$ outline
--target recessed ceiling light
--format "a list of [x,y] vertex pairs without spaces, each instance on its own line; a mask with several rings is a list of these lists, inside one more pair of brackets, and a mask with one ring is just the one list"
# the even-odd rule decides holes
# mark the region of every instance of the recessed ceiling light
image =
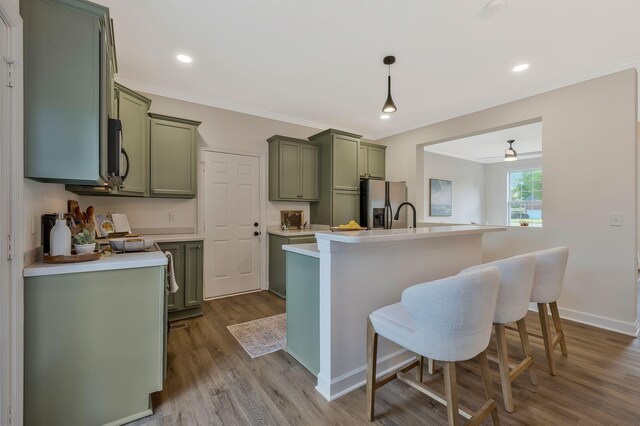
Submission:
[[513,67],[512,70],[514,72],[521,72],[526,70],[529,68],[529,64],[523,63],[524,64],[520,64]]
[[190,63],[192,62],[192,58],[190,56],[183,54],[178,54],[176,57],[178,61],[185,63]]
[[491,14],[499,12],[507,8],[507,1],[505,0],[492,0],[485,5],[485,9],[488,14]]
[[390,115],[388,114],[383,114],[379,117],[384,120],[391,118],[390,117]]

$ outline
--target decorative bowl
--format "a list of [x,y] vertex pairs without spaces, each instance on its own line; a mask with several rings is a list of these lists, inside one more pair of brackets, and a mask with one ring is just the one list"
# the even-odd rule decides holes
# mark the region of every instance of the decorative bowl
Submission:
[[153,246],[154,240],[150,239],[140,238],[113,238],[109,239],[109,243],[112,248],[117,251],[126,252],[134,252],[143,251],[148,249]]
[[94,252],[96,245],[95,243],[88,243],[86,244],[74,244],[74,246],[75,250],[78,255],[90,253]]

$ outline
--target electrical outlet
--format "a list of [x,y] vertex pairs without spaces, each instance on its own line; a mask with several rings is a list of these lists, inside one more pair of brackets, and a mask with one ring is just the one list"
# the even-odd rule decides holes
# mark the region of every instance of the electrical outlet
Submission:
[[623,215],[620,213],[611,213],[610,216],[610,226],[622,226],[623,219]]
[[175,221],[175,212],[169,212],[169,221],[171,222]]

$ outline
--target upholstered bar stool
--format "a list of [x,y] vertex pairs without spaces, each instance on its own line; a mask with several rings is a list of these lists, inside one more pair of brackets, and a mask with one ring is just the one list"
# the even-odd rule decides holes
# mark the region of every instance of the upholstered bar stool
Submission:
[[[416,285],[404,290],[400,302],[377,310],[370,315],[367,321],[367,415],[371,422],[374,417],[375,391],[396,377],[447,407],[449,425],[459,425],[459,413],[470,420],[470,424],[478,424],[491,414],[494,424],[499,424],[499,420],[485,351],[489,343],[499,284],[499,274],[496,268],[485,268],[471,273]],[[420,356],[444,362],[445,396],[426,386],[420,379],[422,372],[422,363],[418,360],[398,371],[376,380],[377,347],[379,335],[384,337],[406,348]],[[479,361],[486,399],[482,407],[475,414],[458,405],[455,362],[469,360],[473,358]],[[415,379],[406,373],[415,366],[419,367]]]
[[[511,382],[528,369],[533,384],[537,385],[537,380],[526,327],[525,318],[528,311],[529,301],[531,294],[536,266],[536,259],[534,255],[528,254],[492,262],[465,269],[458,275],[464,275],[488,266],[496,267],[500,274],[500,282],[495,313],[493,320],[496,337],[499,369],[505,409],[510,412],[514,412],[514,406]],[[524,359],[511,369],[505,330],[505,325],[513,322],[517,324],[518,329],[524,354]]]
[[[568,257],[568,247],[558,247],[530,253],[536,257],[536,266],[532,291],[530,301],[537,303],[542,332],[542,338],[544,342],[548,366],[551,375],[556,375],[555,364],[553,357],[554,350],[559,345],[564,356],[568,355],[565,338],[557,305],[557,300],[561,293]],[[552,339],[547,309],[547,305],[549,305],[556,331],[556,336]]]

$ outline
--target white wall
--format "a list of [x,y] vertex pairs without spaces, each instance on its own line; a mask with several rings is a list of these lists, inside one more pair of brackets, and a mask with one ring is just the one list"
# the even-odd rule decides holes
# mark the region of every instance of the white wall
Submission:
[[[485,223],[485,164],[429,152],[424,152],[424,185],[425,191],[424,198],[425,202],[424,217],[427,222],[458,223]],[[429,182],[431,178],[438,179],[452,180],[452,215],[448,217],[429,216]]]
[[[266,154],[268,147],[266,139],[276,134],[304,139],[322,130],[215,108],[144,93],[152,101],[151,112],[196,120],[202,122],[198,130],[199,148],[208,148],[248,154]],[[79,198],[82,208],[92,204],[98,212],[127,213],[132,228],[198,228],[197,208],[198,200],[121,198],[111,197],[89,197],[83,196]],[[296,209],[304,211],[305,217],[309,218],[309,202],[267,202],[267,193],[262,193],[262,203],[266,203],[268,225],[280,225],[280,210]],[[175,221],[169,222],[169,212],[175,213]],[[266,169],[261,174],[266,188]]]
[[[508,184],[507,172],[537,168],[542,167],[542,158],[533,158],[531,159],[520,159],[514,162],[502,162],[487,164],[485,166],[485,206],[486,220],[489,224],[496,225],[509,225],[507,206]],[[544,169],[543,171],[543,198],[544,196]],[[543,202],[543,221],[544,219],[544,200]]]
[[65,191],[64,185],[60,184],[42,183],[25,178],[23,183],[24,209],[23,223],[24,231],[24,242],[25,266],[27,266],[35,260],[34,256],[37,254],[33,251],[41,246],[41,215],[47,213],[54,213],[62,211],[67,212],[67,200],[72,199],[77,199],[76,195]]
[[[634,68],[403,133],[382,140],[387,146],[387,177],[391,180],[404,180],[408,183],[410,201],[418,200],[417,207],[424,204],[422,144],[430,144],[528,123],[543,119],[544,155],[542,161],[544,173],[544,224],[543,228],[522,230],[514,227],[505,232],[485,235],[483,242],[484,260],[490,260],[539,249],[563,245],[569,246],[570,256],[563,292],[559,302],[563,316],[630,334],[636,333],[636,281],[637,223],[638,201],[636,125],[637,121],[637,73]],[[623,214],[623,227],[609,226],[609,215],[614,212]]]

